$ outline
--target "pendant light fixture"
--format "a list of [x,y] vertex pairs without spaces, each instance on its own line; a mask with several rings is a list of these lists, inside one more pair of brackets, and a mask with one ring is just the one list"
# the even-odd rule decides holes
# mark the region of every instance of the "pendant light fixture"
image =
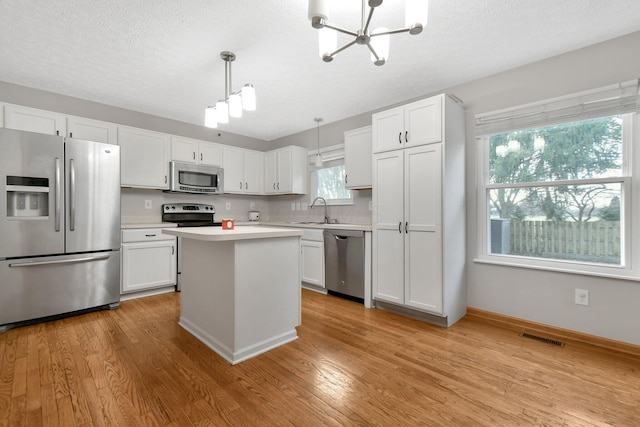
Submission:
[[322,167],[323,163],[322,157],[320,153],[320,134],[319,129],[320,123],[324,120],[321,118],[314,118],[315,123],[316,121],[317,127],[317,152],[315,160],[315,166],[318,168]]
[[[389,56],[389,35],[406,32],[412,35],[420,34],[427,23],[428,11],[428,0],[405,0],[405,28],[391,30],[380,28],[370,31],[370,24],[375,8],[381,5],[384,0],[362,0],[361,19],[361,27],[355,31],[350,31],[329,23],[329,13],[328,0],[309,0],[308,17],[311,21],[312,27],[320,30],[319,38],[320,56],[325,62],[331,62],[336,55],[354,44],[366,45],[371,53],[371,59],[375,65],[380,66],[384,64]],[[337,35],[338,31],[355,38],[337,49]],[[366,9],[367,3],[369,7],[368,15]]]
[[240,118],[243,111],[254,111],[256,108],[256,99],[254,87],[250,84],[245,84],[241,91],[235,92],[231,92],[231,63],[237,58],[234,53],[227,51],[222,51],[219,56],[225,61],[225,99],[219,101],[213,106],[208,106],[205,111],[205,127],[216,128],[218,124],[225,124],[229,122],[229,117]]

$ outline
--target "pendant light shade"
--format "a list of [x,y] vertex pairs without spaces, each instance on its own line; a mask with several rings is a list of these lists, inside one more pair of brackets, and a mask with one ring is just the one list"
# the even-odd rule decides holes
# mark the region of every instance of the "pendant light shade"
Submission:
[[229,96],[229,103],[228,101],[229,109],[229,113],[230,117],[238,118],[242,117],[242,101],[240,93],[234,93]]
[[405,0],[405,26],[409,28],[410,34],[419,34],[426,27],[428,19],[428,2],[425,0]]
[[242,90],[242,103],[244,111],[256,111],[256,99],[255,88],[250,84],[245,84]]
[[241,91],[233,93],[231,91],[231,63],[237,58],[233,52],[224,51],[219,54],[225,62],[225,99],[221,100],[216,103],[215,107],[211,106],[207,107],[205,111],[205,127],[215,128],[220,124],[225,124],[229,122],[229,117],[239,118],[242,117],[243,111],[255,111],[256,107],[256,96],[254,87],[250,84],[245,84]]
[[[389,54],[390,38],[389,34],[385,34],[389,31],[387,28],[378,28],[372,32],[371,42],[370,40],[371,48],[371,59],[374,64],[378,66],[383,65],[388,58]],[[373,36],[373,34],[379,34],[381,33],[384,35]]]
[[329,56],[332,60],[331,53],[335,51],[337,47],[337,39],[338,33],[331,29],[327,28],[323,28],[319,30],[319,54],[322,59]]
[[229,117],[228,104],[223,100],[216,102],[216,120],[218,123],[225,124],[229,122]]
[[308,17],[312,22],[312,26],[315,28],[322,28],[324,24],[323,20],[324,21],[328,19],[329,8],[327,0],[310,0],[309,3],[308,13]]
[[216,111],[214,106],[208,106],[205,111],[205,126],[211,128],[217,128]]

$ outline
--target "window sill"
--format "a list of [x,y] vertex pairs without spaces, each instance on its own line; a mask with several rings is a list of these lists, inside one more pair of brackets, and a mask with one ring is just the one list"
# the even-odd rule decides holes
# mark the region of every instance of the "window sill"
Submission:
[[632,281],[636,281],[640,282],[640,276],[635,272],[627,268],[616,266],[607,267],[601,266],[586,266],[583,268],[572,267],[569,263],[556,263],[552,261],[539,261],[535,263],[522,259],[502,259],[502,257],[481,257],[474,258],[473,262],[479,264],[485,264],[501,266],[539,270],[569,274],[581,275]]

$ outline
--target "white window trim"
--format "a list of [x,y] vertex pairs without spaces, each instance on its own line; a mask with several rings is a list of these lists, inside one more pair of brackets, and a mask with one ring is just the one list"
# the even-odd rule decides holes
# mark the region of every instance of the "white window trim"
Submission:
[[[623,204],[622,209],[625,233],[621,238],[622,265],[609,265],[567,260],[562,260],[490,253],[490,216],[488,207],[487,190],[491,188],[505,186],[501,184],[488,184],[489,144],[489,135],[478,137],[476,161],[477,179],[477,195],[476,204],[477,214],[476,257],[473,261],[477,263],[500,265],[513,267],[544,270],[636,281],[640,281],[640,176],[634,175],[633,170],[637,171],[640,164],[640,150],[633,150],[633,146],[640,144],[640,112],[624,118],[623,133],[623,168],[621,177],[601,179],[597,181],[621,182],[623,186]],[[567,118],[566,122],[575,121]],[[540,185],[550,185],[545,182]],[[582,117],[575,120],[584,120]],[[532,183],[526,186],[537,185]],[[584,183],[588,181],[578,181]],[[515,185],[505,185],[511,187]]]

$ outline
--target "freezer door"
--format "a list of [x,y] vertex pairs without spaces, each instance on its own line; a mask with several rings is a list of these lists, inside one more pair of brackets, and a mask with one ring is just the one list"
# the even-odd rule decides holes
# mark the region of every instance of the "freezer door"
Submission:
[[64,252],[64,150],[63,137],[0,128],[0,258],[43,255]]
[[120,147],[109,144],[66,138],[66,188],[67,192],[66,207],[66,253],[73,253],[113,249],[119,249],[121,241],[120,228]]
[[0,261],[0,325],[9,324],[96,307],[119,302],[120,294],[120,251],[29,258]]

